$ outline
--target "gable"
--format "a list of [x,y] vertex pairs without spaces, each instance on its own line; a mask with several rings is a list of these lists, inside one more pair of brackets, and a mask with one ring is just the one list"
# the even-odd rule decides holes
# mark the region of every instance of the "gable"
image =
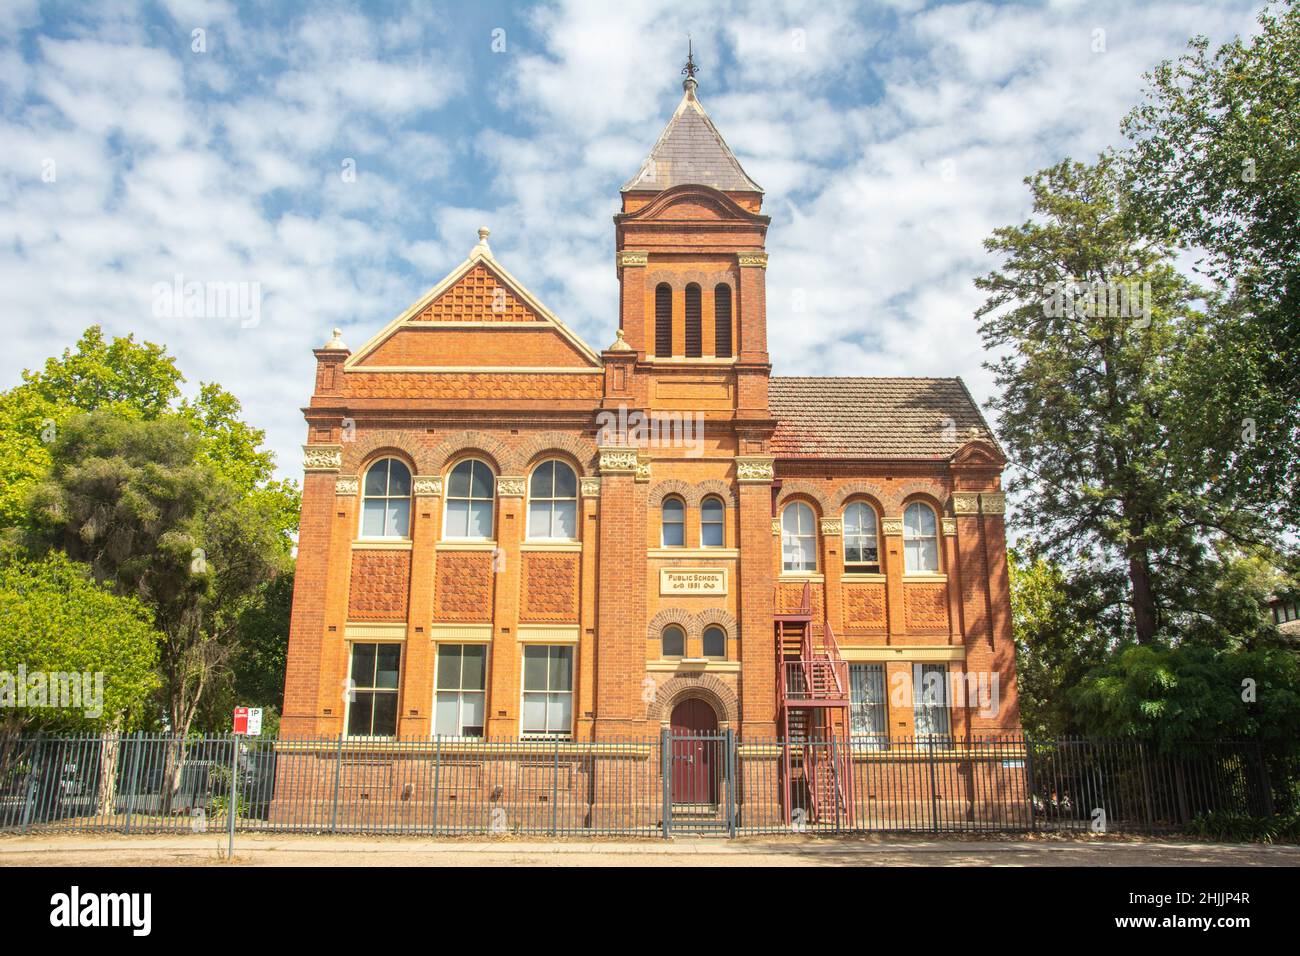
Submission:
[[463,263],[345,361],[344,370],[445,371],[494,368],[600,370],[600,356],[548,310],[492,257],[483,244]]

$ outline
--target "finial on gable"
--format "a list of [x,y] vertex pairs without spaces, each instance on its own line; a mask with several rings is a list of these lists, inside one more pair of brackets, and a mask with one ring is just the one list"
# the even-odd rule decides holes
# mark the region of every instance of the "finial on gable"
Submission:
[[627,352],[634,351],[633,347],[626,341],[623,328],[616,329],[616,340],[610,347],[609,351],[620,352]]
[[330,350],[347,350],[347,345],[343,342],[341,329],[335,327],[332,331],[332,336],[323,348]]
[[695,63],[693,57],[693,46],[691,38],[688,33],[688,58],[682,72],[687,78],[683,82],[683,88],[689,95],[693,95],[698,83],[695,79],[695,75],[698,71],[698,67]]
[[481,226],[477,231],[479,241],[471,252],[471,256],[478,254],[491,258],[492,254],[488,242],[488,237],[490,234],[490,229],[485,226]]

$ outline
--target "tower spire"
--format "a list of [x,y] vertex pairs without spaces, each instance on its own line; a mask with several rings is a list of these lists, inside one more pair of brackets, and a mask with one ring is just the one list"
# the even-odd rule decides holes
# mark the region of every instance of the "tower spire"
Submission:
[[693,47],[690,35],[688,33],[688,55],[685,67],[683,68],[682,73],[687,77],[683,82],[683,88],[689,94],[693,95],[698,83],[695,79],[695,75],[698,70],[693,58]]

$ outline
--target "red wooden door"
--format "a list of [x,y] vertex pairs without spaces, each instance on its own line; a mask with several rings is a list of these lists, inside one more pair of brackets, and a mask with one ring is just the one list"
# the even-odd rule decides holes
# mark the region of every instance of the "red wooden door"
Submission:
[[672,742],[672,796],[674,804],[717,804],[717,772],[721,750],[718,735],[716,714],[708,704],[698,699],[688,699],[674,706],[670,719]]

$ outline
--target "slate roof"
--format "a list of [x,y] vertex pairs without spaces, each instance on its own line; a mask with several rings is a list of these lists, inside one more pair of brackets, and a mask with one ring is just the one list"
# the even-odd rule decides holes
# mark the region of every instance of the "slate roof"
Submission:
[[686,91],[672,118],[636,175],[623,186],[621,191],[660,191],[684,184],[705,185],[724,191],[763,192],[761,188],[748,177],[695,96],[693,85],[688,82]]
[[980,438],[1000,447],[961,378],[859,377],[772,377],[769,386],[769,406],[778,423],[770,445],[777,458],[840,458],[947,459],[971,439]]

